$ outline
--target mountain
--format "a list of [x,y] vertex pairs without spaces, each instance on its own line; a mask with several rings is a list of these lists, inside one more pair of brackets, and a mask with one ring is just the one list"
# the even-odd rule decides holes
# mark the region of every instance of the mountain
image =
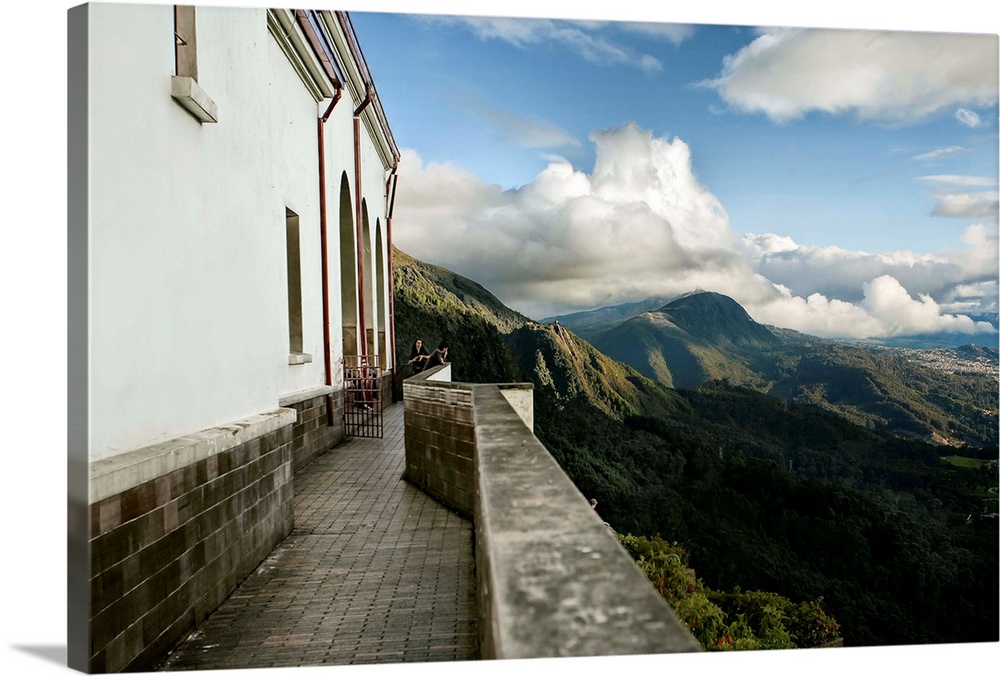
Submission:
[[677,409],[682,400],[675,394],[657,386],[632,369],[609,358],[565,328],[558,325],[543,325],[532,323],[518,328],[506,337],[506,341],[518,358],[522,370],[547,394],[562,405],[583,402],[618,420],[634,414],[664,415]]
[[562,326],[539,324],[508,308],[484,287],[444,268],[419,261],[394,248],[394,301],[396,316],[397,354],[408,355],[412,338],[421,337],[432,347],[442,340],[448,341],[454,379],[469,382],[490,382],[533,381],[546,399],[550,397],[556,406],[585,405],[619,421],[631,415],[660,415],[676,409],[683,402],[676,394],[664,389],[624,364],[614,361]]
[[[543,319],[542,323],[558,323],[569,328],[582,337],[592,342],[605,332],[626,320],[651,310],[658,310],[669,303],[670,299],[655,297],[645,300],[604,307],[598,309],[553,316]],[[970,335],[951,332],[939,332],[886,338],[851,341],[863,345],[917,349],[956,348],[968,344],[997,348],[1000,337],[997,333],[989,333]],[[1000,320],[997,313],[967,314],[974,322],[991,324],[994,329],[1000,329]],[[776,334],[794,334],[798,332],[776,327],[767,327]]]
[[[404,357],[415,333],[432,344],[445,335],[452,341],[454,379],[478,382],[529,380],[534,384],[535,434],[586,497],[596,499],[598,513],[619,533],[661,537],[684,548],[699,579],[714,590],[764,590],[798,602],[818,602],[840,625],[846,646],[997,641],[998,533],[993,520],[981,515],[996,473],[942,461],[935,446],[857,425],[825,406],[775,397],[757,390],[715,380],[691,390],[672,390],[602,353],[563,325],[540,325],[511,312],[482,287],[441,268],[398,255],[407,271],[393,276],[398,349]],[[672,317],[677,328],[728,321],[732,336],[709,332],[708,343],[723,352],[771,342],[724,300],[716,298],[718,318],[692,304]],[[774,338],[803,345],[814,344],[808,337],[772,331]],[[797,368],[792,359],[782,366],[792,372]]]
[[650,298],[642,301],[611,306],[585,311],[550,317],[540,320],[544,324],[559,324],[565,326],[582,338],[588,341],[605,330],[645,311],[659,309],[669,301],[665,298]]
[[476,314],[498,329],[505,332],[531,321],[526,317],[507,307],[482,285],[442,267],[418,261],[397,248],[393,247],[393,272],[394,292],[397,298],[401,296],[418,304],[425,304],[453,311],[457,310]]
[[657,310],[643,312],[606,330],[592,340],[596,348],[668,387],[691,389],[716,379],[749,387],[784,400],[814,403],[863,426],[948,445],[997,446],[997,383],[985,373],[949,373],[906,358],[901,352],[823,339],[760,325],[734,300],[717,293],[699,292],[679,297]]
[[516,327],[522,326],[530,320],[505,306],[493,294],[477,283],[441,267],[419,261],[393,247],[393,283],[397,353],[404,364],[415,338],[421,338],[430,351],[442,341],[448,342],[454,380],[470,382],[512,382],[526,379],[516,359],[504,342],[503,335]]
[[782,342],[765,327],[753,321],[740,305],[726,296],[709,292],[699,292],[678,297],[657,310],[643,312],[607,330],[594,339],[594,345],[607,355],[632,366],[645,375],[669,387],[692,388],[710,380],[726,379],[739,383],[754,382],[755,374],[749,367],[750,358],[760,350],[772,347]]

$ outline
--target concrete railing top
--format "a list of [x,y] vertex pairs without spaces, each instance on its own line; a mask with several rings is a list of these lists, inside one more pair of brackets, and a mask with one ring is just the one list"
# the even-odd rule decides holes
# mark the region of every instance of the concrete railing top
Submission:
[[[661,597],[588,502],[529,428],[523,412],[498,385],[477,385],[435,381],[441,372],[432,370],[407,381],[412,387],[457,388],[471,391],[474,429],[473,496],[480,612],[480,647],[484,657],[515,658],[692,652],[700,650],[698,643]],[[448,454],[433,453],[446,464]],[[514,385],[513,389],[530,389],[532,385]]]

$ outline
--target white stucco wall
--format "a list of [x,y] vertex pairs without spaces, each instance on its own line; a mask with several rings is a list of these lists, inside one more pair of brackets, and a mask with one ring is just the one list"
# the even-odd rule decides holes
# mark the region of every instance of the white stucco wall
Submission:
[[[90,457],[105,457],[273,409],[281,396],[324,383],[316,116],[326,106],[313,100],[267,31],[266,10],[198,7],[199,83],[218,106],[219,123],[202,125],[169,96],[173,68],[172,5],[90,5],[90,137],[89,286]],[[338,214],[340,175],[347,169],[355,198],[352,112],[357,103],[345,95],[326,126],[330,263],[331,334],[335,368],[341,356]],[[300,219],[304,351],[313,355],[312,363],[289,366],[285,245],[285,207],[297,213]],[[371,223],[384,218],[384,169],[362,125],[362,154]]]

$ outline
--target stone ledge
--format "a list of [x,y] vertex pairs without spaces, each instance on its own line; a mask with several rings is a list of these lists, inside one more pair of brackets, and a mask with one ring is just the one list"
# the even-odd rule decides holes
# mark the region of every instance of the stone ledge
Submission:
[[287,394],[280,397],[278,403],[280,407],[287,407],[312,399],[333,394],[334,390],[333,386],[319,386]]
[[520,658],[698,652],[701,647],[659,595],[565,473],[516,414],[496,386],[474,386],[477,423],[476,514],[477,557],[481,557],[480,603],[486,603],[490,634],[480,641],[493,658]]
[[219,118],[218,109],[216,104],[193,78],[181,76],[171,76],[171,95],[176,100],[193,116],[203,124],[208,123],[217,123]]
[[294,409],[280,408],[237,421],[91,462],[89,479],[90,505],[168,473],[292,424],[296,421],[297,414]]

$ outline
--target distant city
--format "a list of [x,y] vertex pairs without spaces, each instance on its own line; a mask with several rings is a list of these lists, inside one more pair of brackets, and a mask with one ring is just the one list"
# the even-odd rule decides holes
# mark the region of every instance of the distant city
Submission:
[[996,379],[1000,378],[1000,364],[997,359],[997,351],[986,349],[971,351],[966,351],[960,348],[946,348],[922,349],[878,346],[878,349],[894,352],[901,355],[909,361],[927,367],[957,375],[970,374],[984,374]]

